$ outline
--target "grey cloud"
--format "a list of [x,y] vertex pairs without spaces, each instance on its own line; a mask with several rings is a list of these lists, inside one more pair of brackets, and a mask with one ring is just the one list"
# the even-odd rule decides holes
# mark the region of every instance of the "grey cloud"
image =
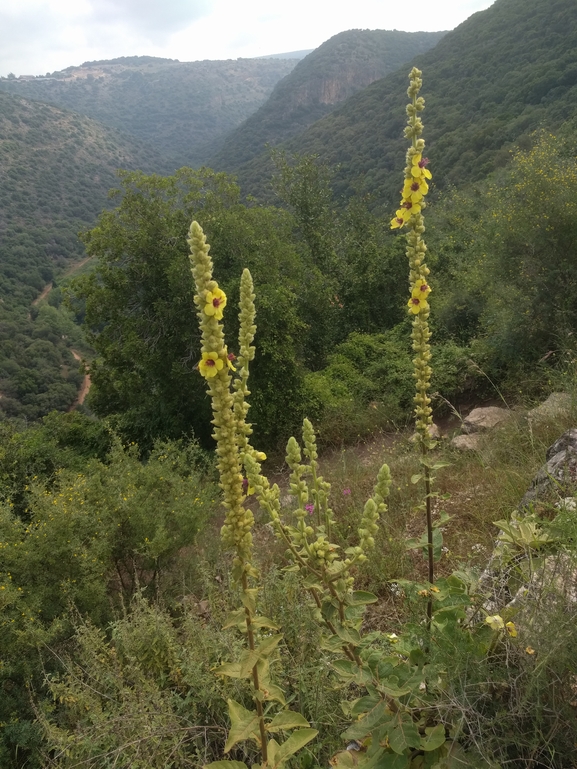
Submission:
[[213,5],[213,0],[91,0],[93,21],[99,25],[126,26],[135,33],[143,34],[150,40],[156,42],[181,29],[211,12]]

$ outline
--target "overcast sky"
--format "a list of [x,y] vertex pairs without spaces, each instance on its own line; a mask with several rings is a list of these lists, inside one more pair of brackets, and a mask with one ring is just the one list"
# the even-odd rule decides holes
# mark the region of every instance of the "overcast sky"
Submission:
[[121,56],[150,55],[178,59],[182,61],[252,57],[315,48],[334,34],[349,29],[396,29],[408,31],[452,29],[473,13],[489,7],[494,0],[351,0],[204,0],[0,0],[0,75],[38,75],[90,61]]

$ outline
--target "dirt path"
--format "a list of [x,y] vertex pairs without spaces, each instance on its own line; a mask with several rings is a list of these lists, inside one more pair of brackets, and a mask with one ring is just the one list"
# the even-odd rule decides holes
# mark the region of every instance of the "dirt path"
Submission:
[[[72,264],[68,270],[62,275],[63,278],[68,277],[73,274],[86,264],[92,257],[88,256],[78,262],[73,264]],[[53,288],[53,283],[51,282],[45,286],[40,294],[36,299],[31,302],[32,306],[37,306],[42,300],[46,298]]]
[[48,296],[53,287],[53,282],[49,282],[44,288],[40,294],[36,299],[31,302],[32,306],[37,306],[42,300]]
[[[89,374],[85,374],[82,384],[77,397],[75,401],[69,409],[69,412],[73,410],[78,406],[83,404],[91,386],[91,382]],[[72,349],[70,350],[75,360],[80,362],[83,358],[81,356],[76,350]]]

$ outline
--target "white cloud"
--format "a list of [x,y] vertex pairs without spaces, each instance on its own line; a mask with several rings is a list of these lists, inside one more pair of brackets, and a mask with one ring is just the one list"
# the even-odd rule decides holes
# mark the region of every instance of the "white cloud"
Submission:
[[353,28],[420,30],[452,29],[470,15],[491,5],[493,0],[412,0],[409,14],[397,0],[360,0],[340,5],[331,0],[209,0],[0,0],[0,74],[42,74],[86,61],[133,55],[152,55],[178,59],[182,61],[260,56],[275,53],[314,48],[338,32]]

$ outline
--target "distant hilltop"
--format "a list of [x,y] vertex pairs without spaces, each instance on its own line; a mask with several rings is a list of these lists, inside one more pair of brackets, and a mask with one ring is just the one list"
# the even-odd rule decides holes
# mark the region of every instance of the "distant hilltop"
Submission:
[[283,53],[279,53],[262,56],[253,58],[264,59],[278,58],[285,59],[302,59],[316,49],[308,49],[306,50],[296,51]]

